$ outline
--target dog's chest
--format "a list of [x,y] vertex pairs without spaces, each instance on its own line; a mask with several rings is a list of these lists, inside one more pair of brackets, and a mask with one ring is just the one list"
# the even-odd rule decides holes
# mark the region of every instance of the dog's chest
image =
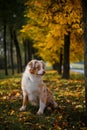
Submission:
[[27,91],[27,94],[32,94],[39,95],[40,92],[40,88],[42,81],[41,77],[36,76],[32,75],[28,75],[27,77],[26,71],[23,75],[22,80],[22,91],[23,89],[26,93]]
[[38,93],[39,91],[39,83],[37,82],[29,82],[28,86],[27,87],[27,92],[30,93]]
[[32,81],[29,79],[23,79],[22,82],[22,89],[28,93],[28,94],[35,93],[39,93],[39,88],[40,82],[38,81]]

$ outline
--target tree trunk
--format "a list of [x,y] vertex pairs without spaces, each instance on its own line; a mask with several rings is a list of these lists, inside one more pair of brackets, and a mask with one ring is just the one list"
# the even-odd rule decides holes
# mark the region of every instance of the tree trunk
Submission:
[[11,60],[11,64],[12,74],[14,74],[14,69],[13,56],[13,35],[11,27],[10,29],[10,50]]
[[4,21],[4,32],[3,37],[4,41],[3,39],[4,49],[4,63],[5,71],[5,75],[8,75],[7,64],[7,60],[6,49],[7,51],[6,46],[7,46],[6,43],[6,23]]
[[69,60],[70,56],[70,33],[69,31],[67,35],[64,35],[64,59],[63,72],[63,78],[68,79],[70,78],[70,66],[69,68],[70,62],[70,58]]
[[26,66],[27,62],[27,44],[26,40],[23,40],[24,52],[24,66]]
[[82,0],[83,16],[84,28],[84,70],[85,74],[84,72],[85,80],[85,98],[86,112],[86,117],[87,115],[87,0]]
[[14,43],[16,48],[17,58],[17,63],[18,69],[18,73],[21,72],[22,72],[22,60],[21,56],[20,49],[17,38],[15,29],[13,32],[14,39]]
[[59,69],[60,65],[59,62],[57,62],[53,64],[53,68],[55,71],[56,69],[59,74],[59,71],[60,67]]
[[30,40],[28,40],[28,45],[27,43],[28,47],[28,60],[30,61],[32,58],[32,44]]
[[62,62],[63,58],[61,57],[63,57],[62,52],[62,48],[60,48],[60,57],[59,70],[59,74],[62,74]]
[[63,57],[62,52],[62,48],[60,48],[60,49],[59,62],[54,63],[53,65],[53,69],[56,70],[57,70],[57,71],[61,76],[62,72],[62,61]]

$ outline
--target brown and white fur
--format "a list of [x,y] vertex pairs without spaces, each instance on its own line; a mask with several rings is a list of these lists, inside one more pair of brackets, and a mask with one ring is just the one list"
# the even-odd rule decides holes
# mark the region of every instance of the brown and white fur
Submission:
[[33,105],[39,105],[39,109],[37,113],[38,114],[43,114],[45,108],[49,106],[53,108],[56,108],[57,107],[57,103],[54,100],[52,93],[46,88],[46,84],[43,82],[42,77],[45,73],[45,63],[41,60],[31,60],[27,65],[25,70],[23,74],[22,81],[21,85],[23,93],[23,103],[21,109],[20,107],[20,111],[24,111],[26,108],[27,103],[28,99]]

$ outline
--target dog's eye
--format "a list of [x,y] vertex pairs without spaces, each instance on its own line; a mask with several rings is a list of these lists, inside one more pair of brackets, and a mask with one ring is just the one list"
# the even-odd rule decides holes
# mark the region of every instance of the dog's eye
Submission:
[[40,66],[39,65],[35,68],[39,70],[40,70]]

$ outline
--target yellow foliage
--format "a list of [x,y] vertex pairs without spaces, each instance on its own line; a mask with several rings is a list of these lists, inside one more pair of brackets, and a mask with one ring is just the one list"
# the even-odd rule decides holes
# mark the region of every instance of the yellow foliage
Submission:
[[[80,27],[81,17],[82,17],[81,12],[81,8],[79,5],[78,8],[74,8],[73,2],[71,1],[67,1],[66,4],[63,0],[62,2],[64,2],[64,7],[60,2],[59,4],[55,2],[51,3],[51,1],[42,0],[44,1],[36,0],[31,0],[33,1],[29,1],[25,4],[30,8],[27,8],[26,14],[25,16],[29,19],[27,23],[23,28],[21,31],[24,35],[26,35],[35,41],[34,46],[34,47],[38,49],[38,53],[35,54],[40,56],[45,60],[47,60],[53,63],[59,61],[60,48],[62,47],[63,49],[64,39],[64,34],[67,34],[68,31],[70,31],[71,35],[75,32],[79,34],[82,34],[82,28]],[[70,59],[71,61],[76,60],[74,61],[82,60],[83,58],[83,46],[81,41],[81,43],[77,43],[79,42],[74,40],[75,39],[75,35],[73,35],[73,39],[71,36]],[[54,12],[54,16],[53,14]]]

